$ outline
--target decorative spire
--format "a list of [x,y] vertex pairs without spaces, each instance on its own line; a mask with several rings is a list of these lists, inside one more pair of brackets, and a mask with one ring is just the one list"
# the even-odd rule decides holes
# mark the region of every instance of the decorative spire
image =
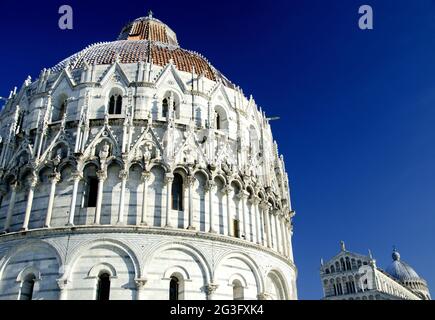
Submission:
[[151,10],[148,11],[148,16],[150,19],[153,18],[153,11]]
[[107,110],[105,111],[104,120],[104,124],[105,126],[109,126],[109,115]]
[[341,251],[346,251],[345,242],[343,241],[340,242]]
[[29,86],[31,84],[32,80],[31,76],[30,75],[26,78],[25,82],[25,86]]
[[392,257],[394,261],[400,261],[400,259],[401,257],[399,252],[397,251],[396,246],[393,246],[393,252]]

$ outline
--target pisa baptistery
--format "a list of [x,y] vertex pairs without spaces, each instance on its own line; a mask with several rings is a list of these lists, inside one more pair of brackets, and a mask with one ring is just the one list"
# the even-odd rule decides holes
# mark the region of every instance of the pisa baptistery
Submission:
[[180,47],[175,32],[151,14],[124,25],[116,41],[95,43],[50,68],[42,70],[37,80],[27,78],[21,88],[12,91],[0,115],[0,229],[0,299],[71,300],[210,300],[297,299],[296,280],[297,274],[292,251],[293,217],[288,180],[283,159],[273,138],[268,118],[252,97],[248,98],[203,56]]

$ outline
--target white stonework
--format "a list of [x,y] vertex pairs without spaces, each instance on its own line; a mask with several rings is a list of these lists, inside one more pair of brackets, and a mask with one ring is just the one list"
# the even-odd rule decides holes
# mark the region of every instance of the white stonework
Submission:
[[430,294],[425,280],[419,277],[413,269],[404,262],[400,261],[400,256],[396,250],[393,254],[393,263],[385,271],[376,266],[376,260],[372,257],[371,253],[367,256],[350,252],[346,250],[344,243],[342,241],[340,253],[327,262],[322,261],[320,271],[320,275],[323,288],[324,300],[431,300]]
[[[102,273],[110,278],[110,299],[168,299],[171,278],[178,278],[178,299],[266,299],[288,300],[297,299],[296,281],[297,273],[293,258],[292,241],[294,212],[291,205],[288,179],[283,160],[273,139],[269,121],[252,98],[248,98],[199,54],[179,48],[175,33],[155,18],[149,16],[137,20],[123,31],[118,41],[93,45],[50,69],[44,69],[36,81],[27,79],[20,90],[12,93],[0,116],[0,165],[1,183],[0,228],[4,231],[0,238],[0,299],[61,299],[96,299]],[[138,37],[135,30],[143,25],[154,30]],[[192,61],[192,72],[183,71]],[[149,34],[157,34],[160,38],[154,39]],[[174,57],[163,63],[169,54]]]

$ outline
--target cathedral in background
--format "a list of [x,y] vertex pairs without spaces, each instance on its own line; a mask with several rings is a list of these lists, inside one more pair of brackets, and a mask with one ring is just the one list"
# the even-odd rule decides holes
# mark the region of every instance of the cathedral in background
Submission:
[[412,267],[401,259],[399,252],[395,249],[392,255],[393,261],[386,269],[385,271],[376,266],[376,261],[370,252],[368,256],[350,252],[346,250],[344,242],[341,242],[341,252],[326,263],[322,260],[320,272],[324,296],[324,300],[430,300],[431,298],[426,281],[418,275]]

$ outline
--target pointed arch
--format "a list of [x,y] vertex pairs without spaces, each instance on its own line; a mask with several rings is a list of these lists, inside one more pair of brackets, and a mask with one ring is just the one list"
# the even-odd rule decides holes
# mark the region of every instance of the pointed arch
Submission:
[[229,120],[229,114],[227,110],[221,105],[216,105],[214,108],[214,128],[217,130],[221,131],[228,132],[230,123]]
[[67,113],[68,99],[68,95],[65,93],[60,93],[57,97],[52,100],[54,102],[52,106],[51,113],[51,121],[54,122],[61,121],[66,113]]

